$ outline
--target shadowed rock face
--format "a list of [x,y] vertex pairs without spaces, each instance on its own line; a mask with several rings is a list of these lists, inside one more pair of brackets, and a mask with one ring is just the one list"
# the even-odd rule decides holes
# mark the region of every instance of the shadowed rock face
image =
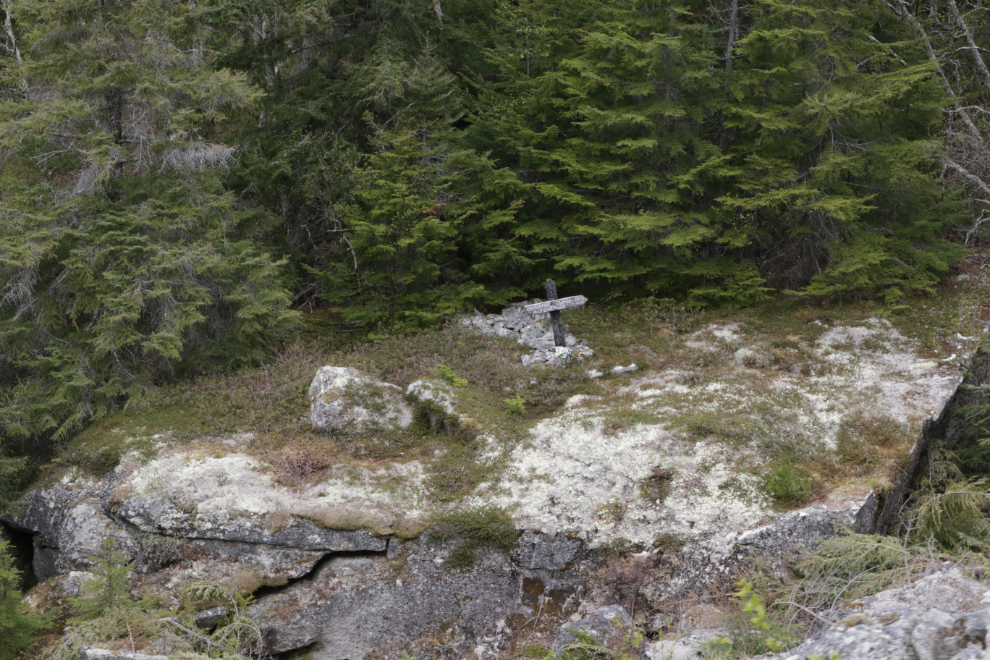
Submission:
[[[264,623],[273,631],[273,652],[280,652],[312,644],[311,651],[316,660],[347,660],[366,657],[370,652],[391,649],[414,654],[414,649],[430,645],[429,637],[442,639],[445,647],[459,654],[469,654],[484,637],[504,628],[511,617],[533,618],[533,608],[520,602],[524,579],[540,574],[548,588],[574,595],[579,577],[524,571],[499,553],[482,552],[476,564],[468,570],[454,570],[444,565],[448,549],[420,541],[410,541],[390,554],[394,559],[375,557],[335,557],[320,566],[313,576],[260,600],[254,609],[274,612]],[[505,647],[510,635],[497,635],[488,641],[492,649]],[[571,612],[577,609],[578,601],[575,597],[567,607]]]

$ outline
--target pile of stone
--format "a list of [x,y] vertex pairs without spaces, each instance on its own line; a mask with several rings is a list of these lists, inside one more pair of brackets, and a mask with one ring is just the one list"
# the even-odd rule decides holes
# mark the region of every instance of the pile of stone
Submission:
[[[502,310],[501,314],[483,314],[477,311],[472,315],[462,318],[461,322],[463,326],[483,334],[516,339],[517,343],[534,349],[532,354],[522,356],[523,366],[548,363],[561,363],[567,360],[589,358],[595,354],[587,345],[587,340],[578,340],[571,332],[566,334],[566,347],[555,347],[548,313],[533,315],[526,313],[523,308],[527,303],[515,303]],[[542,302],[538,298],[533,302]]]

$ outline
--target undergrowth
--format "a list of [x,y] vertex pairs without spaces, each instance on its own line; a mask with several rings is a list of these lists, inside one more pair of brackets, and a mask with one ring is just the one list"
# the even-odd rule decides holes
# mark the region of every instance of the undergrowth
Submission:
[[490,505],[479,508],[457,510],[442,515],[430,529],[430,540],[437,543],[442,543],[456,538],[459,542],[447,558],[447,564],[455,569],[464,570],[473,566],[477,558],[477,550],[484,547],[507,553],[512,551],[517,546],[519,534],[515,528],[512,517],[505,510]]
[[[40,655],[42,660],[76,660],[82,649],[96,645],[113,647],[125,643],[128,649],[149,654],[164,654],[185,660],[259,660],[265,656],[263,635],[255,617],[248,614],[251,596],[235,596],[218,584],[207,582],[194,583],[183,590],[179,610],[169,611],[153,598],[134,600],[130,595],[131,574],[126,558],[113,539],[107,539],[99,556],[90,559],[95,562],[91,580],[83,585],[83,595],[69,600],[73,615],[63,636]],[[199,629],[191,616],[203,606],[222,605],[227,613],[212,631]]]

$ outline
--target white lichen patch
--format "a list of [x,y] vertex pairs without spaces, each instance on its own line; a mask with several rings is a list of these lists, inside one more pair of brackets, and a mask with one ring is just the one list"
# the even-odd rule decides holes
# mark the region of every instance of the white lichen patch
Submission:
[[[517,510],[521,526],[551,533],[561,531],[576,532],[595,546],[619,537],[649,547],[660,534],[691,534],[709,530],[718,525],[740,530],[758,521],[767,510],[754,478],[739,473],[740,464],[747,461],[745,454],[716,445],[685,443],[661,425],[641,425],[613,435],[606,434],[602,418],[586,412],[569,412],[538,424],[532,431],[532,442],[516,449],[511,456],[512,468],[503,483],[504,494],[495,503]],[[655,468],[670,470],[669,496],[661,501],[647,496],[644,485]]]
[[[917,345],[883,320],[871,319],[860,325],[813,331],[816,341],[789,335],[785,341],[747,334],[741,324],[710,326],[691,335],[683,345],[709,356],[707,368],[648,374],[601,396],[573,396],[557,416],[542,421],[530,430],[530,438],[512,451],[495,502],[515,512],[522,527],[550,532],[574,532],[595,546],[620,538],[648,547],[661,535],[689,537],[701,534],[740,532],[757,524],[774,510],[761,482],[776,447],[794,445],[825,454],[835,451],[840,430],[853,428],[852,420],[873,419],[896,425],[910,437],[917,436],[926,420],[940,413],[962,379],[958,368],[921,359]],[[663,474],[662,497],[650,496],[649,479]],[[717,346],[725,359],[711,366],[711,346]],[[761,359],[738,359],[741,351]]]
[[118,481],[115,490],[121,497],[169,500],[192,517],[192,524],[205,529],[238,518],[251,519],[268,528],[277,520],[295,516],[318,520],[329,520],[347,510],[348,520],[367,520],[376,533],[388,533],[389,521],[422,517],[423,469],[418,462],[390,464],[373,471],[362,467],[338,466],[330,470],[325,480],[304,487],[290,488],[279,485],[265,465],[254,458],[237,452],[218,457],[197,456],[175,451],[137,467]]

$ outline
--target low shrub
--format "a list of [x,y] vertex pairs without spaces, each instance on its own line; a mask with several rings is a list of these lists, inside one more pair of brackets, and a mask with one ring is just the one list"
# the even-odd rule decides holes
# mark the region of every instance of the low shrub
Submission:
[[769,471],[761,477],[767,494],[779,504],[785,506],[797,506],[805,503],[811,499],[812,491],[812,478],[790,460],[785,458],[778,461],[771,465]]
[[456,537],[461,541],[448,557],[448,565],[461,571],[474,565],[477,557],[476,550],[485,547],[504,552],[511,552],[518,544],[518,534],[511,516],[501,508],[490,505],[475,509],[466,509],[452,512],[445,515],[436,522],[429,532],[431,540],[438,543],[443,543]]

